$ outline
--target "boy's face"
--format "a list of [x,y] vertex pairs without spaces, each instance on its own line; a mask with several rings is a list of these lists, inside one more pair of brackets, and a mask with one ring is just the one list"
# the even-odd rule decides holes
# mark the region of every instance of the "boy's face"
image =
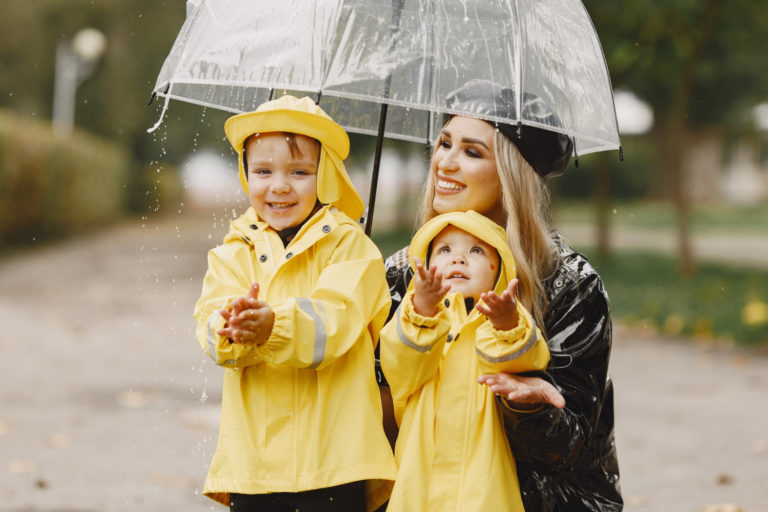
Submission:
[[495,248],[472,235],[454,226],[447,226],[433,239],[429,263],[430,268],[435,266],[443,277],[443,282],[450,285],[452,292],[461,292],[465,298],[472,297],[476,302],[482,293],[493,290],[499,267],[499,257]]
[[248,141],[246,146],[249,198],[251,205],[261,219],[268,223],[274,230],[281,230],[299,225],[310,215],[316,203],[317,197],[317,172],[319,157],[319,144],[315,139],[299,134],[291,134],[295,141],[294,151],[289,145],[289,136],[279,131],[254,135]]

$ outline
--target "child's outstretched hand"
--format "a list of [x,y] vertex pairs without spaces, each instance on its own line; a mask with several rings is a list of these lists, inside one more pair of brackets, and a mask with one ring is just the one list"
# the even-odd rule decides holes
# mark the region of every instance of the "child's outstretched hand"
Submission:
[[415,280],[413,302],[415,312],[420,315],[430,317],[435,315],[438,311],[437,306],[444,296],[450,289],[450,285],[443,283],[443,276],[434,266],[427,270],[419,258],[414,257],[414,262],[416,271],[414,276]]
[[518,325],[518,317],[516,291],[518,284],[518,279],[512,279],[507,288],[499,295],[492,291],[484,292],[479,298],[483,301],[476,304],[476,309],[482,314],[487,317],[495,329],[502,330],[508,330],[512,329]]
[[274,320],[274,314],[270,306],[265,302],[258,299],[259,285],[255,282],[251,287],[247,296],[235,299],[231,304],[231,310],[227,308],[220,310],[220,314],[227,322],[226,326],[217,332],[220,336],[230,338],[234,343],[253,344],[260,345],[267,341],[272,331]]

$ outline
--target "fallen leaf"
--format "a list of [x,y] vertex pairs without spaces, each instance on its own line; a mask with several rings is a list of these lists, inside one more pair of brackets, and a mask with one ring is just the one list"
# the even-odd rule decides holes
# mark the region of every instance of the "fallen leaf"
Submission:
[[118,396],[117,401],[120,406],[126,408],[142,408],[149,404],[151,400],[151,396],[148,392],[137,390],[124,390]]
[[726,473],[722,473],[717,476],[716,481],[717,485],[730,485],[734,483],[734,479],[733,476]]
[[37,470],[37,463],[33,460],[17,459],[9,462],[7,466],[8,472],[14,474],[18,474],[31,473]]
[[704,508],[702,512],[746,512],[744,508],[736,504],[721,504],[719,505],[709,505]]

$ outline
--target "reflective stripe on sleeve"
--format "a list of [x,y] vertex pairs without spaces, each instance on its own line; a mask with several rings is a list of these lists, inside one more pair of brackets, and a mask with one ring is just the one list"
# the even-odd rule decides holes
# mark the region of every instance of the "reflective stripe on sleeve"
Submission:
[[313,362],[307,369],[316,369],[323,360],[326,348],[327,334],[325,326],[322,320],[315,310],[311,300],[301,297],[297,297],[297,302],[300,309],[312,317],[315,325],[315,335],[313,357]]
[[533,347],[537,340],[537,331],[535,322],[532,322],[532,333],[527,343],[521,348],[507,355],[499,357],[492,357],[482,352],[477,347],[476,350],[477,354],[490,363],[494,364],[506,362],[519,358],[526,353]]
[[401,312],[402,304],[397,310],[395,314],[397,320],[397,324],[396,322],[398,336],[401,342],[410,348],[422,353],[427,352],[431,349],[433,345],[423,346],[418,345],[412,342],[405,334],[402,328],[401,317]]
[[213,329],[211,325],[211,320],[209,320],[207,324],[208,334],[207,340],[208,342],[208,349],[210,358],[218,365],[218,361],[216,355],[216,347],[217,343]]
[[212,320],[209,320],[207,324],[208,331],[208,335],[207,339],[208,343],[209,355],[216,365],[235,365],[238,359],[231,359],[219,362],[216,355],[216,347],[218,343],[216,339],[215,334],[212,327]]

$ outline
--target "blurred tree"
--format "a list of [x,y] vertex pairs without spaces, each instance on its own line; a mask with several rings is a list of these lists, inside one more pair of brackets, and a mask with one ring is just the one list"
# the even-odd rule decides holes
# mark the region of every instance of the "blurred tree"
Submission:
[[[155,123],[159,115],[159,101],[151,107],[147,105],[157,75],[185,18],[185,2],[177,0],[98,0],[37,0],[30,2],[1,2],[0,7],[0,59],[3,79],[0,83],[0,106],[11,108],[23,115],[43,119],[51,119],[55,53],[59,41],[71,39],[82,28],[95,27],[107,36],[107,51],[93,75],[78,88],[75,116],[77,126],[124,144],[133,156],[135,172],[131,176],[137,181],[132,185],[143,186],[139,171],[154,161],[165,160],[177,163],[199,144],[219,144],[223,136],[223,116],[204,116],[198,106],[174,103],[166,119],[173,129],[161,129],[149,135],[145,130]],[[175,122],[179,116],[187,122]]]
[[768,75],[765,71],[764,41],[768,30],[768,3],[751,0],[680,0],[661,2],[648,2],[644,0],[585,0],[604,48],[614,87],[630,89],[652,106],[656,120],[653,131],[657,152],[657,162],[653,171],[657,192],[662,188],[675,200],[678,216],[678,231],[681,271],[688,276],[694,272],[688,230],[688,188],[683,163],[685,148],[694,127],[716,127],[726,133],[737,129],[745,120],[744,109],[768,98]]

